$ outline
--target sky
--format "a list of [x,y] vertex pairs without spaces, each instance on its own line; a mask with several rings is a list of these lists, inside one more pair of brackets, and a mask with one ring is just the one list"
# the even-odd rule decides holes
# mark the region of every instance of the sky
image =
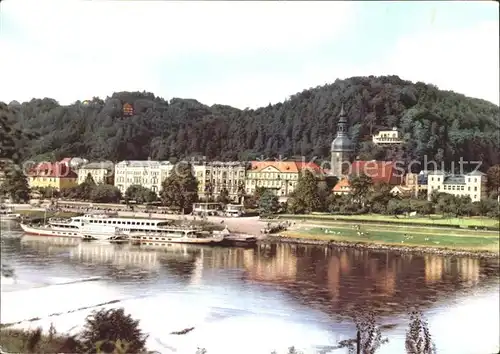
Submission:
[[166,99],[177,97],[195,99],[206,104],[225,104],[240,108],[254,108],[283,101],[297,92],[352,76],[383,75],[399,75],[402,79],[432,83],[440,88],[499,103],[499,6],[495,1],[447,2],[404,1],[400,2],[365,1],[361,2],[263,1],[259,2],[135,1],[5,0],[0,3],[0,101],[25,101],[35,98],[52,97],[64,105],[98,96],[104,98],[117,91],[148,91]]

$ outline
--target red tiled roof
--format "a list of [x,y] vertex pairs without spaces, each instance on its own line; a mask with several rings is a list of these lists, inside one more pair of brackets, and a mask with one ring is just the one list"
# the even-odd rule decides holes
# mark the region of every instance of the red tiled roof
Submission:
[[44,162],[37,165],[31,169],[28,173],[29,176],[34,177],[40,177],[63,178],[77,178],[77,174],[73,171],[71,169],[66,163],[58,162],[53,163],[49,162]]
[[402,184],[404,172],[401,168],[397,166],[396,162],[390,161],[362,161],[358,160],[354,161],[350,167],[349,175],[354,176],[358,176],[364,174],[372,179],[373,183],[387,183],[391,185],[398,185]]
[[308,169],[312,172],[318,174],[324,173],[320,166],[313,162],[296,162],[297,169],[298,171],[302,171],[304,169]]
[[[333,187],[333,191],[336,192],[346,191],[350,191],[350,183],[348,179],[349,178],[343,178]],[[348,187],[346,188],[341,188],[343,187]]]
[[280,172],[289,173],[296,173],[298,172],[296,164],[294,162],[286,161],[251,161],[251,172],[260,172],[268,167],[272,167]]
[[251,172],[259,172],[263,170],[268,167],[272,167],[280,172],[287,173],[298,173],[304,169],[308,169],[315,173],[322,173],[322,170],[320,166],[313,162],[285,161],[251,161]]

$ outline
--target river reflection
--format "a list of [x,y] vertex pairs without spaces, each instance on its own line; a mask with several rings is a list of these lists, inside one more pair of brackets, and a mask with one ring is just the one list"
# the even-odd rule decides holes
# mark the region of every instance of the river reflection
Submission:
[[401,254],[386,252],[291,245],[261,245],[254,249],[223,248],[176,245],[154,250],[141,249],[136,247],[93,243],[82,243],[72,240],[53,239],[42,241],[35,237],[24,237],[22,241],[4,240],[2,251],[3,256],[21,265],[38,268],[58,267],[61,263],[72,265],[77,273],[84,270],[107,277],[113,281],[142,281],[151,285],[160,278],[167,278],[180,284],[200,284],[203,279],[209,282],[235,281],[257,287],[272,287],[290,296],[301,304],[319,309],[334,317],[353,316],[357,310],[369,310],[381,316],[399,315],[407,312],[409,308],[418,307],[426,308],[451,296],[467,295],[470,289],[498,285],[498,259],[484,260],[473,258],[447,257],[428,255]]

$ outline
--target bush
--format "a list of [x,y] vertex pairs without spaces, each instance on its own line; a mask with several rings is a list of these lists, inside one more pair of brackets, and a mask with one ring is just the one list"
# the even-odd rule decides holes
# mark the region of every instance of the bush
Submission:
[[138,353],[145,350],[145,345],[147,337],[139,328],[139,321],[132,319],[130,315],[126,315],[123,308],[117,309],[103,309],[99,311],[95,311],[88,316],[83,330],[79,338],[83,349],[85,353],[100,353],[98,352],[112,353],[118,351],[122,353]]

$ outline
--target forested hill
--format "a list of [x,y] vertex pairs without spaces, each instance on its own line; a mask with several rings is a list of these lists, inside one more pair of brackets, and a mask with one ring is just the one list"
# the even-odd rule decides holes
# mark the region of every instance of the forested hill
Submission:
[[[484,160],[484,168],[500,162],[498,131],[499,107],[489,102],[448,91],[441,91],[432,85],[405,81],[396,76],[371,77],[350,78],[297,93],[284,102],[254,110],[248,109],[242,110],[223,105],[207,106],[193,99],[174,98],[169,102],[151,93],[141,92],[118,92],[104,100],[97,98],[62,107],[53,99],[45,98],[23,103],[11,102],[6,108],[18,127],[25,131],[37,133],[40,138],[26,143],[25,158],[60,158],[70,156],[78,156],[90,159],[109,159],[115,161],[127,159],[165,159],[199,155],[221,160],[248,159],[263,155],[267,157],[317,156],[321,159],[328,159],[330,144],[335,134],[340,104],[344,102],[350,125],[350,135],[357,146],[356,153],[362,159],[387,159],[397,157],[407,159],[422,159],[426,154],[428,160],[459,161],[461,156],[466,160]],[[371,135],[382,128],[399,127],[408,142],[400,149],[381,149],[371,145]],[[127,110],[128,103],[134,110]]]

